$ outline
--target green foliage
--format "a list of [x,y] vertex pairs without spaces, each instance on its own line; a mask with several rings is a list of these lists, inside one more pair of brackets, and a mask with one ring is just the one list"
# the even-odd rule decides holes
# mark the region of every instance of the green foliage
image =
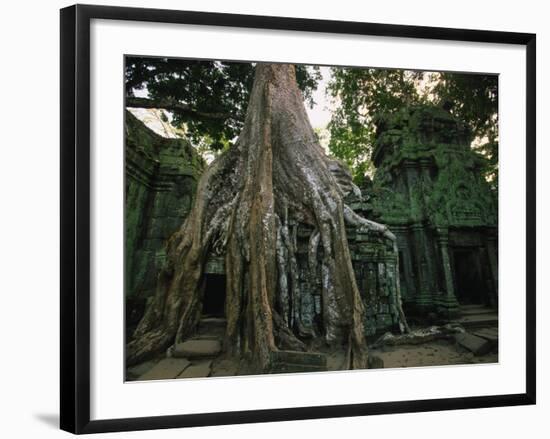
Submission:
[[494,188],[498,187],[498,75],[483,75],[448,73],[442,73],[434,88],[434,93],[438,96],[440,101],[445,101],[451,103],[450,112],[461,120],[465,122],[477,139],[475,149],[482,153],[488,160],[485,173]]
[[[238,135],[243,125],[254,76],[255,63],[250,63],[142,57],[127,57],[125,70],[126,90],[127,96],[134,96],[137,90],[146,90],[148,97],[153,100],[171,99],[187,105],[197,113],[221,113],[230,116],[226,118],[211,118],[183,113],[174,112],[172,123],[176,126],[186,125],[188,135],[194,144],[208,145],[207,149],[218,151],[230,146]],[[297,81],[307,101],[312,105],[312,93],[316,88],[320,75],[318,67],[296,66]]]
[[360,184],[365,175],[372,172],[370,158],[376,135],[376,121],[379,117],[395,113],[404,107],[432,102],[446,108],[466,124],[476,138],[475,147],[488,158],[488,164],[485,174],[495,188],[498,180],[498,78],[493,75],[483,75],[448,73],[418,72],[390,69],[356,68],[332,68],[332,78],[328,90],[337,105],[329,125],[331,138],[329,148],[332,154],[344,161],[350,166],[356,183]]
[[404,106],[420,102],[424,99],[418,92],[416,84],[421,78],[420,73],[396,70],[366,68],[332,68],[332,80],[328,88],[330,94],[339,104],[333,114],[329,127],[331,135],[329,146],[331,153],[348,164],[357,184],[361,184],[366,174],[371,174],[373,169],[370,160],[375,133],[375,128],[374,124],[376,115],[394,113]]

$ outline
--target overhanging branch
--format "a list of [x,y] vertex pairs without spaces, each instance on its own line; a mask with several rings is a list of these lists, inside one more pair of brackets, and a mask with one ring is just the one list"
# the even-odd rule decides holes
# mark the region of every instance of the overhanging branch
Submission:
[[163,99],[157,100],[139,97],[126,97],[126,108],[164,109],[176,113],[182,114],[190,117],[199,118],[221,120],[233,119],[233,115],[226,113],[212,112],[203,112],[192,108],[187,104],[182,103],[172,99]]

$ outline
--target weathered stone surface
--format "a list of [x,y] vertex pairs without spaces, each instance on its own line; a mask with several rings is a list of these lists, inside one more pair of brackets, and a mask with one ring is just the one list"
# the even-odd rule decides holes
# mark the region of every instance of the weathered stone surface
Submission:
[[165,241],[180,227],[190,210],[198,179],[204,167],[204,162],[188,141],[182,138],[164,138],[147,127],[130,112],[126,112],[126,130],[125,169],[126,182],[125,201],[125,293],[127,300],[127,326],[130,328],[136,325],[143,313],[145,299],[154,293],[158,273],[164,263],[165,256],[164,249]]
[[127,380],[135,380],[139,378],[154,367],[157,362],[154,360],[150,360],[127,369]]
[[464,333],[462,334],[457,334],[455,338],[456,338],[457,343],[477,356],[483,355],[488,353],[491,349],[491,343],[487,340],[481,337],[468,333]]
[[466,351],[452,340],[437,340],[418,345],[404,345],[383,347],[381,350],[371,349],[369,355],[379,357],[383,361],[384,369],[392,368],[432,366],[463,364],[469,364],[492,363],[498,362],[498,356],[493,353],[481,356],[474,356],[472,352]]
[[461,312],[462,316],[457,321],[466,328],[472,329],[477,328],[483,328],[492,326],[497,328],[498,324],[498,315],[496,311],[484,306],[475,305],[465,307],[461,307]]
[[314,372],[327,371],[327,359],[325,355],[320,353],[283,350],[282,350],[271,353],[271,368],[270,372],[275,373],[286,373],[309,372]]
[[498,329],[496,328],[483,328],[473,332],[474,335],[484,338],[489,341],[494,343],[498,343]]
[[202,318],[199,323],[197,335],[201,336],[214,336],[221,339],[225,333],[227,322],[225,318],[220,318],[210,317],[208,318]]
[[238,374],[239,366],[238,360],[234,358],[227,358],[225,359],[219,359],[214,361],[211,367],[212,370],[209,376],[234,376]]
[[177,377],[191,364],[188,360],[181,358],[167,358],[163,359],[148,371],[139,377],[139,380],[150,380],[173,379]]
[[491,351],[494,352],[498,352],[498,327],[491,327],[489,328],[482,328],[474,331],[473,334],[486,340],[490,343]]
[[175,345],[173,352],[173,356],[176,358],[190,358],[188,359],[197,358],[212,357],[218,355],[221,351],[221,344],[219,340],[205,339],[192,339]]
[[183,378],[201,378],[210,376],[211,370],[212,360],[203,360],[195,362],[185,369],[182,373],[177,376],[178,379]]
[[469,316],[461,318],[459,321],[465,328],[480,328],[484,327],[498,324],[498,316],[495,312],[490,314],[486,314],[474,316]]
[[391,115],[378,115],[376,119],[377,129],[372,159],[376,169],[373,181],[367,180],[363,192],[369,196],[353,204],[355,209],[364,216],[388,225],[397,238],[400,256],[401,293],[406,314],[424,319],[430,314],[437,313],[438,321],[449,321],[456,317],[459,303],[487,303],[493,306],[497,304],[498,270],[497,264],[498,210],[497,193],[484,178],[482,172],[486,163],[484,158],[471,148],[472,135],[466,126],[443,108],[432,105],[418,105],[403,108]]

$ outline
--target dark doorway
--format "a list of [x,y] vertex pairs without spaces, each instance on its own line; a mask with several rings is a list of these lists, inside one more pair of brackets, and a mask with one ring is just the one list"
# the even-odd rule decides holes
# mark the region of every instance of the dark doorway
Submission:
[[217,274],[205,274],[205,288],[203,302],[203,307],[202,311],[203,315],[206,315],[214,317],[224,317],[225,313],[226,281],[225,275]]
[[458,301],[463,305],[470,304],[485,304],[487,297],[487,290],[482,275],[479,252],[474,249],[456,249],[454,252],[454,271],[456,287],[456,293]]

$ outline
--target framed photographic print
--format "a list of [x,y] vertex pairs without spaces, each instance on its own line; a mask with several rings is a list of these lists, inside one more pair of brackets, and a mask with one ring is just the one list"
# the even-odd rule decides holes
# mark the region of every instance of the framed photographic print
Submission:
[[534,34],[195,12],[76,5],[61,10],[61,428],[74,433],[84,433],[535,404],[535,40]]

